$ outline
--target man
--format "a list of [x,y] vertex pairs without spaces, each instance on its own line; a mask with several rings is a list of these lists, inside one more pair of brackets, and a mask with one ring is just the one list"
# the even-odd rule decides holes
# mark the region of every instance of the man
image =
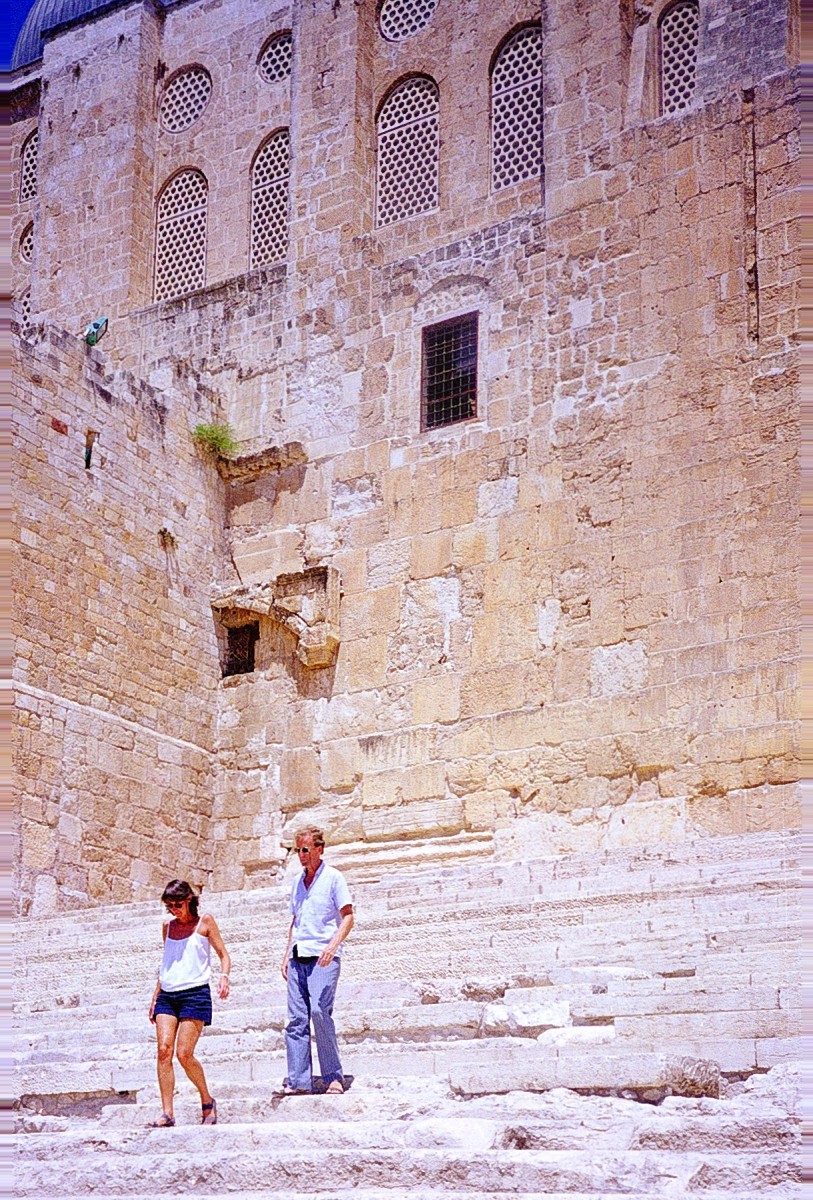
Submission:
[[281,969],[287,984],[288,1021],[286,1027],[286,1042],[288,1073],[284,1090],[290,1094],[310,1093],[312,1089],[312,1071],[310,1027],[313,1023],[321,1075],[328,1094],[344,1094],[344,1083],[332,1013],[340,967],[341,947],[354,925],[352,900],[347,883],[339,871],[322,862],[324,838],[321,830],[311,827],[296,833],[295,852],[303,869],[293,884],[290,903],[292,919]]

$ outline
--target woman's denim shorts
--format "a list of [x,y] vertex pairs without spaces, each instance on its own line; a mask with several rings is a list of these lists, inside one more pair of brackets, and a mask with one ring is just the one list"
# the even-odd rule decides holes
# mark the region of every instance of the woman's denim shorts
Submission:
[[212,1024],[212,1002],[210,986],[208,984],[174,992],[160,991],[154,1007],[154,1015],[164,1014],[175,1016],[177,1020],[189,1019],[202,1021],[207,1026]]

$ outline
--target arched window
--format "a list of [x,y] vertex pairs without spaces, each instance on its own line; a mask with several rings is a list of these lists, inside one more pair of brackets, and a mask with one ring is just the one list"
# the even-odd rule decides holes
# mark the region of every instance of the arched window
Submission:
[[207,227],[207,208],[208,186],[205,176],[197,170],[187,169],[174,176],[165,186],[159,197],[157,208],[154,298],[156,302],[193,291],[205,283]]
[[273,35],[265,44],[258,60],[258,70],[261,77],[265,82],[274,84],[290,77],[292,64],[292,31],[286,31],[279,34]]
[[25,330],[31,325],[31,290],[27,289],[22,295],[18,297],[14,303],[14,313],[20,330]]
[[509,38],[500,51],[493,65],[491,84],[492,188],[496,190],[538,176],[542,169],[542,42],[540,26],[526,26]]
[[21,169],[19,198],[22,203],[35,197],[37,192],[38,133],[36,129],[23,144],[21,152]]
[[253,165],[251,181],[251,241],[250,264],[252,268],[262,265],[276,263],[285,259],[287,250],[288,227],[289,143],[289,131],[283,128],[268,139],[257,154]]
[[34,228],[33,223],[29,223],[25,228],[20,239],[19,246],[19,253],[20,257],[24,262],[31,263],[33,259],[34,243]]
[[679,0],[664,13],[659,26],[661,110],[664,115],[682,110],[690,105],[695,89],[699,34],[699,0]]
[[379,113],[377,124],[377,224],[383,226],[407,217],[435,209],[438,205],[439,123],[439,96],[436,84],[429,77],[417,76],[405,80],[390,93]]

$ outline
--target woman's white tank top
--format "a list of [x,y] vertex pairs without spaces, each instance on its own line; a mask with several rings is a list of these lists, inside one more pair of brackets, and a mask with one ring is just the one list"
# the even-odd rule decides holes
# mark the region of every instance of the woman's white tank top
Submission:
[[210,979],[210,944],[208,938],[198,933],[196,929],[189,937],[181,939],[172,939],[167,935],[165,940],[159,978],[162,989],[167,992],[175,992],[208,984]]

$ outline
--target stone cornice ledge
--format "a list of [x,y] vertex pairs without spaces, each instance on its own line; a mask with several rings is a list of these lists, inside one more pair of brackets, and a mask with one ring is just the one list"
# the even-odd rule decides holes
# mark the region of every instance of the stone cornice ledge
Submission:
[[308,461],[306,452],[301,442],[290,442],[280,446],[272,446],[254,453],[231,458],[221,456],[217,457],[217,469],[222,478],[229,483],[245,483],[252,482],[266,472],[278,472],[288,467],[302,464]]

